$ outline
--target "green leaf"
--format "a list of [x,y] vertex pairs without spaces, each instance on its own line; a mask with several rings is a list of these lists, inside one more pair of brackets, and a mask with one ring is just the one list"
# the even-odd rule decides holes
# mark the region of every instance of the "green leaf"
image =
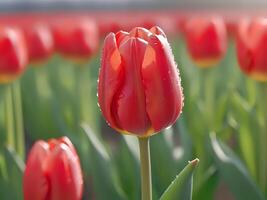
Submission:
[[0,186],[1,184],[0,191],[0,199],[22,199],[23,195],[22,186],[22,180],[24,168],[25,167],[23,162],[21,159],[11,147],[4,147],[0,153],[0,157],[2,153],[2,155],[0,163],[1,164],[2,178],[0,172]]
[[153,185],[156,193],[156,196],[158,199],[166,187],[168,187],[169,183],[173,180],[173,178],[176,174],[177,173],[176,162],[174,158],[173,149],[172,149],[170,144],[167,139],[167,135],[171,134],[171,132],[167,133],[160,133],[152,137],[150,141],[151,155],[152,174],[156,174],[155,175],[152,180],[153,181]]
[[101,200],[113,199],[120,200],[127,199],[123,191],[119,185],[118,176],[111,159],[109,154],[106,148],[103,143],[96,135],[88,125],[82,124],[83,129],[86,134],[92,149],[89,156],[90,156],[91,173],[90,173],[93,179],[93,188],[95,192],[96,199]]
[[250,79],[246,79],[246,82],[245,83],[248,101],[250,105],[250,106],[254,106],[257,101],[257,88],[255,83],[256,82]]
[[[185,166],[182,166],[182,163],[184,163],[187,161],[192,159],[193,151],[193,147],[191,135],[188,129],[188,125],[186,122],[185,116],[183,115],[181,115],[179,120],[176,123],[173,128],[173,130],[176,132],[174,133],[179,135],[179,139],[180,145],[178,146],[180,147],[176,147],[174,151],[174,156],[177,160],[177,164],[179,165],[181,171],[181,169]],[[180,148],[180,149],[182,152],[180,156],[178,155],[177,154],[177,148]]]
[[[115,164],[119,172],[118,174],[121,188],[122,188],[125,194],[127,194],[127,199],[136,200],[140,200],[141,187],[140,186],[141,181],[140,180],[140,161],[138,157],[139,155],[139,151],[137,156],[135,153],[133,153],[137,151],[132,152],[129,148],[130,145],[134,151],[135,148],[138,151],[138,142],[137,140],[137,144],[135,143],[136,141],[136,137],[132,136],[125,136],[123,140],[122,138],[117,144],[117,151],[115,151],[112,155],[112,160]],[[132,146],[136,144],[137,146]]]
[[259,189],[250,176],[247,170],[243,164],[239,159],[232,151],[232,150],[221,142],[217,140],[215,134],[210,134],[210,140],[213,151],[214,157],[218,168],[224,180],[227,184],[229,188],[236,198],[238,200],[253,200],[251,199],[263,200],[265,199],[263,195]]
[[218,170],[213,166],[209,167],[204,174],[202,174],[203,177],[199,184],[198,183],[199,187],[197,189],[195,184],[194,190],[194,194],[193,199],[196,200],[204,200],[202,199],[209,200],[213,200],[214,198],[214,196],[215,190],[218,184],[219,178],[218,174]]
[[200,160],[196,159],[194,160],[189,162],[189,163],[175,179],[166,190],[161,197],[160,200],[175,200],[179,199],[184,200],[190,200],[192,199],[193,179],[193,173],[199,161]]
[[[241,153],[244,160],[251,174],[255,177],[256,177],[257,171],[257,163],[259,152],[256,151],[259,143],[259,134],[258,119],[256,114],[252,109],[248,103],[247,101],[238,94],[236,92],[233,96],[232,100],[232,104],[233,116],[236,122],[242,126],[238,127],[234,127],[239,134],[238,140]],[[254,130],[252,135],[250,130]]]
[[139,147],[138,140],[136,137],[128,135],[123,135],[123,138],[125,142],[126,143],[129,150],[134,157],[137,161],[138,162],[140,163],[140,159],[139,150],[138,145]]
[[216,130],[220,130],[223,124],[224,120],[226,117],[227,110],[228,108],[229,98],[229,94],[226,95],[223,95],[218,98],[216,106],[216,114],[214,115],[215,119],[215,127],[214,125],[215,129]]

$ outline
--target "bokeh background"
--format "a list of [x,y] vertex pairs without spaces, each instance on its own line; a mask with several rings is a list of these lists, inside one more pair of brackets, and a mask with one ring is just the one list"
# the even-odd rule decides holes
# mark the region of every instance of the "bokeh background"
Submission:
[[[55,47],[50,57],[37,63],[29,62],[24,73],[9,84],[1,84],[0,107],[0,200],[23,200],[22,179],[28,153],[35,141],[67,136],[71,139],[79,154],[84,178],[84,200],[140,200],[139,160],[138,143],[134,137],[121,135],[109,127],[102,116],[97,101],[97,83],[102,45],[106,34],[123,30],[128,31],[137,26],[149,28],[158,24],[166,33],[179,68],[185,97],[183,112],[175,125],[151,138],[151,147],[154,199],[158,199],[177,174],[184,168],[188,161],[198,157],[201,161],[194,175],[193,200],[200,200],[257,200],[266,199],[267,195],[267,156],[266,98],[267,85],[252,79],[240,70],[236,52],[236,28],[242,18],[266,17],[267,2],[263,0],[251,1],[238,0],[234,1],[187,0],[179,1],[140,0],[134,1],[125,0],[63,1],[38,0],[33,1],[15,0],[0,0],[0,26],[22,29],[29,29],[37,24],[42,24],[52,31],[53,27],[63,23],[62,32],[84,21],[89,21],[96,30],[97,37],[88,34],[89,43],[97,42],[97,49],[85,57],[81,55],[67,56]],[[227,32],[227,51],[215,65],[207,69],[199,68],[190,55],[187,46],[184,25],[188,19],[206,17],[211,19],[215,16],[222,18]],[[12,117],[6,117],[7,107],[11,107]],[[10,140],[10,126],[13,127],[13,136]],[[7,105],[8,97],[11,103]]]

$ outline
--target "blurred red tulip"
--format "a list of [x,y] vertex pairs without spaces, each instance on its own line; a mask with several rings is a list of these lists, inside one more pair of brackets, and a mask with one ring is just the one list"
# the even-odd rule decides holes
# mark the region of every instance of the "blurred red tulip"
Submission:
[[235,38],[236,37],[237,29],[237,22],[234,20],[228,20],[224,23],[226,23],[226,27],[228,36]]
[[142,28],[134,28],[130,33],[121,31],[115,34],[111,33],[105,38],[100,72],[99,76],[98,95],[99,104],[103,114],[110,126],[122,133],[133,134],[142,137],[150,136],[173,124],[180,114],[183,104],[183,96],[178,69],[165,34],[159,27],[154,27],[149,30]]
[[196,17],[191,19],[190,19],[185,22],[185,33],[188,50],[190,55],[195,63],[200,67],[206,68],[207,67],[211,67],[218,63],[224,56],[226,52],[227,46],[227,33],[225,24],[221,18],[215,17]]
[[33,146],[29,154],[24,174],[23,181],[24,200],[79,200],[82,198],[83,184],[82,174],[80,166],[80,162],[74,147],[71,142],[67,137],[62,137],[64,138],[50,140],[47,142],[41,140],[36,142]]
[[19,30],[3,26],[1,27],[0,28],[0,83],[6,83],[10,82],[18,77],[23,73],[26,68],[28,61],[27,49],[26,48],[25,41],[22,34]]
[[149,29],[154,26],[158,26],[161,27],[168,36],[177,36],[178,31],[177,30],[176,26],[175,21],[173,18],[166,16],[158,14],[154,14],[156,15],[152,18],[147,18],[145,15],[144,18],[142,20],[141,26],[145,28]]
[[120,30],[121,30],[121,24],[119,22],[115,21],[108,21],[105,19],[98,23],[99,29],[99,30],[101,37],[105,37],[108,33],[112,32],[116,32]]
[[245,19],[240,22],[238,27],[237,44],[237,52],[238,60],[241,70],[254,79],[260,81],[267,81],[267,18],[256,18],[258,19],[251,20]]
[[88,19],[78,19],[76,20],[61,20],[56,23],[53,28],[53,33],[56,50],[60,53],[69,58],[80,61],[81,60],[83,61],[91,57],[95,53],[97,49],[99,44],[99,40],[98,29],[95,23]]
[[54,49],[54,45],[53,36],[51,31],[48,26],[41,24],[32,24],[29,26],[27,26],[23,28],[29,56],[29,61],[35,63],[41,63],[49,59],[52,54]]

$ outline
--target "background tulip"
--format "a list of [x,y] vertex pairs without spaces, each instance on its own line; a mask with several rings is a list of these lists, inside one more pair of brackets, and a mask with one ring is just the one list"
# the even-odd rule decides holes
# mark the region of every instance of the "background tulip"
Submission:
[[267,18],[258,18],[253,20],[245,19],[240,22],[238,27],[237,46],[237,52],[238,60],[241,70],[254,79],[260,81],[267,81],[267,23]]
[[105,40],[103,50],[101,67],[99,77],[98,94],[99,104],[103,114],[110,125],[121,132],[126,133],[134,134],[142,137],[149,136],[173,124],[181,112],[183,101],[183,95],[178,71],[169,45],[166,37],[162,30],[158,27],[154,27],[149,30],[142,28],[135,28],[129,33],[121,31],[116,33],[110,33]]
[[55,44],[56,50],[60,53],[69,58],[76,60],[82,60],[90,58],[94,54],[98,47],[99,43],[98,29],[95,23],[89,19],[81,19],[77,20],[60,20],[55,23],[53,27],[53,33]]
[[[107,109],[111,113],[109,121],[114,121],[114,127],[125,133],[136,130],[140,133],[148,128],[152,135],[155,127],[164,127],[167,120],[169,110],[164,108],[161,116],[153,118],[153,125],[147,112],[138,111],[160,110],[162,106],[173,104],[165,100],[171,90],[167,89],[162,102],[158,89],[166,79],[152,67],[141,68],[136,75],[129,65],[134,66],[139,62],[148,64],[154,57],[155,50],[151,47],[141,48],[149,44],[145,32],[131,33],[131,41],[127,41],[127,36],[133,27],[144,26],[148,28],[157,25],[164,28],[182,78],[184,100],[183,113],[175,124],[150,138],[136,133],[132,136],[117,134],[102,120],[100,110],[97,104],[97,82],[101,61],[99,51],[92,57],[79,54],[65,54],[59,50],[40,68],[29,67],[21,79],[18,78],[10,84],[0,84],[0,200],[23,200],[23,176],[25,167],[24,160],[25,152],[28,158],[33,141],[67,135],[75,145],[83,170],[84,190],[82,199],[113,200],[140,200],[140,188],[145,199],[158,199],[162,200],[181,199],[205,200],[218,199],[265,200],[267,192],[267,130],[266,82],[258,81],[249,73],[245,77],[238,67],[235,41],[240,19],[245,17],[266,16],[264,10],[244,10],[204,9],[203,4],[201,9],[174,9],[173,5],[157,4],[158,8],[148,5],[139,9],[138,5],[114,5],[112,9],[100,3],[98,11],[94,4],[77,1],[64,6],[67,10],[58,10],[61,6],[43,3],[27,8],[41,9],[31,11],[15,12],[10,4],[1,4],[0,24],[8,27],[15,26],[23,30],[44,24],[53,27],[60,26],[63,31],[69,28],[73,22],[77,25],[88,17],[96,22],[100,32],[100,43],[104,42],[103,34],[125,30],[115,35],[115,51],[107,47],[105,51],[110,53],[110,60],[103,57],[102,61],[117,66],[102,76],[106,81],[103,96],[111,99]],[[213,12],[224,20],[229,37],[226,54],[217,67],[205,69],[196,67],[186,45],[185,34],[187,22],[198,17],[198,21]],[[54,140],[49,143],[42,141],[38,155],[44,155],[39,167],[35,164],[30,174],[40,171],[40,175],[35,174],[31,179],[28,188],[32,188],[33,199],[44,198],[48,200],[51,189],[50,182],[57,180],[63,188],[55,187],[54,193],[61,194],[60,190],[70,191],[64,181],[66,176],[61,174],[63,170],[57,170],[61,161],[53,162],[46,161],[46,147],[50,155],[62,141]],[[264,44],[259,48],[250,47],[251,41],[258,40],[265,43],[261,24],[254,33],[252,24],[249,20],[243,45],[247,45],[249,54],[253,51],[253,56],[242,56],[243,62],[252,61],[248,68],[254,65],[254,61],[260,57],[264,60]],[[51,177],[41,171],[43,162],[49,163],[50,168],[43,167],[48,171],[61,171]],[[149,77],[156,77],[154,84],[146,84]],[[217,41],[210,36],[206,43],[212,42],[215,47]],[[187,162],[196,157],[200,158],[201,162],[196,159],[185,166]],[[163,64],[161,69],[164,73],[168,65]],[[59,156],[48,156],[50,161]],[[147,76],[143,76],[144,69],[148,70]],[[144,98],[145,104],[136,101]],[[21,1],[18,9],[25,7]],[[83,63],[77,63],[77,58],[82,59]],[[59,195],[54,194],[54,199],[60,199]],[[151,173],[149,154],[151,149]],[[126,99],[132,105],[126,106]],[[35,61],[30,60],[30,64],[35,65]],[[115,80],[117,69],[119,78]],[[113,89],[116,82],[118,90]],[[145,58],[140,58],[144,51]],[[136,116],[138,123],[133,123]],[[201,24],[197,22],[195,29]],[[178,23],[173,25],[173,19]],[[20,98],[20,85],[22,89]],[[245,53],[247,48],[242,48]],[[75,42],[79,45],[83,42]]]
[[16,29],[3,26],[1,27],[0,28],[0,83],[7,83],[15,79],[22,74],[26,67],[28,60],[28,59],[25,42],[21,32]]
[[54,49],[54,45],[53,36],[51,31],[48,26],[47,26],[43,24],[32,24],[23,28],[29,56],[29,61],[35,63],[40,63],[48,59],[52,54]]
[[48,142],[42,141],[37,141],[32,148],[29,155],[24,174],[23,182],[24,198],[26,200],[41,200],[45,199],[50,200],[80,200],[82,196],[83,184],[82,174],[80,166],[80,162],[75,149],[70,141],[66,136],[62,138],[49,140]]
[[226,52],[227,42],[227,34],[226,27],[222,19],[218,17],[195,17],[190,19],[185,22],[185,34],[187,45],[188,51],[194,62],[200,67],[204,68],[213,66],[219,62],[224,56]]

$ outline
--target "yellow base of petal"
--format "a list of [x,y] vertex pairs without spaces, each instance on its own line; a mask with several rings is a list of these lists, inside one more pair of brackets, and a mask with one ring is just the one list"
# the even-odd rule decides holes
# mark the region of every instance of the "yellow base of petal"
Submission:
[[220,61],[220,59],[218,58],[214,58],[216,59],[204,59],[194,60],[194,62],[198,67],[203,68],[208,68],[213,67],[219,63]]
[[63,53],[63,57],[71,62],[76,65],[78,65],[82,67],[86,65],[88,62],[90,58],[90,56],[86,57],[81,57],[75,56],[77,57],[73,56],[65,55]]
[[263,73],[255,72],[253,74],[252,72],[249,76],[253,79],[257,81],[266,82],[267,82],[267,73]]
[[125,130],[116,129],[116,131],[117,131],[122,134],[127,135],[136,136],[140,138],[150,137],[151,136],[155,134],[156,134],[156,133],[153,128],[149,128],[151,129],[148,129],[146,133],[141,135],[129,132]]
[[7,84],[11,82],[17,78],[19,76],[17,75],[13,75],[1,74],[0,77],[0,84]]

